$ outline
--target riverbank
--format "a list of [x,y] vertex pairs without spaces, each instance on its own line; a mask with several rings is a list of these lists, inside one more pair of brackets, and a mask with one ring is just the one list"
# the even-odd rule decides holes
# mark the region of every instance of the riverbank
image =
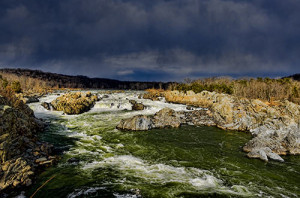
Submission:
[[[225,130],[249,131],[253,137],[243,148],[244,152],[248,152],[247,156],[251,158],[259,158],[267,162],[269,158],[275,160],[284,161],[279,155],[296,154],[300,154],[300,106],[288,101],[278,101],[270,103],[255,99],[238,98],[227,94],[221,94],[213,92],[204,91],[200,93],[196,94],[192,91],[183,92],[175,91],[152,91],[144,95],[144,98],[155,100],[164,97],[167,102],[190,105],[200,107],[207,108],[207,110],[197,114],[198,119],[205,118],[203,122],[188,122],[185,120],[195,120],[195,114],[185,114],[182,120],[182,112],[165,113],[162,117],[160,113],[154,116],[154,120],[149,117],[145,117],[139,118],[137,117],[121,121],[118,127],[119,129],[136,130],[137,123],[143,123],[140,130],[151,129],[155,120],[167,120],[164,115],[171,116],[170,119],[177,122],[173,127],[177,127],[182,124],[205,125],[214,125]],[[167,122],[160,126],[171,126]]]
[[15,192],[31,185],[35,176],[45,167],[53,165],[56,159],[56,157],[52,155],[52,145],[38,139],[38,134],[44,130],[45,124],[34,116],[34,112],[29,107],[12,95],[11,98],[8,98],[0,96],[0,171],[0,196],[4,195],[13,191]]

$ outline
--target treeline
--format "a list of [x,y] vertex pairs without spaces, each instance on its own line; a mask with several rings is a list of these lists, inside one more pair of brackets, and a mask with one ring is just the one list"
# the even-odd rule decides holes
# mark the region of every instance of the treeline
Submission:
[[103,89],[121,89],[142,90],[151,88],[160,89],[167,89],[171,83],[155,82],[149,82],[127,81],[122,81],[103,78],[91,78],[84,76],[73,76],[44,72],[39,70],[19,69],[0,69],[0,75],[1,75],[11,81],[19,81],[21,84],[23,90],[29,90],[31,89],[36,90],[44,88],[80,88]]
[[300,73],[296,74],[293,75],[287,77],[290,78],[291,78],[295,80],[300,81]]
[[279,100],[284,100],[286,99],[298,104],[300,104],[300,82],[296,81],[291,78],[274,79],[268,78],[264,78],[234,79],[228,78],[222,77],[224,78],[209,78],[196,80],[192,80],[186,79],[184,83],[177,84],[169,88],[173,90],[185,91],[191,90],[197,93],[205,90],[210,91],[214,91],[220,93],[224,93],[233,95],[239,97],[243,97],[251,99],[260,99],[268,101]]

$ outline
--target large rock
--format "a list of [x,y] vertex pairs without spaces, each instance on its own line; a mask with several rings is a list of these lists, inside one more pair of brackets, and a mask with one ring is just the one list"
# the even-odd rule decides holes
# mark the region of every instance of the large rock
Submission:
[[140,115],[138,115],[133,117],[132,118],[120,120],[122,121],[117,125],[117,129],[126,130],[132,130],[136,131],[143,130],[149,130],[155,127],[152,120],[150,116]]
[[71,115],[72,114],[80,114],[88,111],[93,107],[95,103],[98,99],[97,95],[91,94],[91,92],[84,93],[78,92],[74,93],[68,93],[61,96],[52,101],[51,104],[54,110],[61,111],[62,111],[67,114]]
[[[117,128],[121,130],[135,130],[133,131],[142,130],[149,130],[155,128],[165,128],[169,127],[172,128],[177,128],[184,124],[202,125],[205,124],[210,125],[214,125],[214,123],[211,116],[210,116],[206,110],[200,110],[192,112],[185,112],[181,111],[177,112],[169,108],[165,108],[159,111],[153,116],[138,115],[131,118],[120,120],[122,121],[118,124]],[[202,118],[198,119],[198,115],[202,115]]]
[[145,108],[145,107],[142,103],[138,103],[134,100],[133,100],[128,101],[132,104],[132,110],[144,110]]
[[181,117],[180,119],[180,114],[169,108],[164,108],[155,114],[153,118],[153,121],[155,128],[163,128],[168,127],[177,128],[181,125],[182,121]]

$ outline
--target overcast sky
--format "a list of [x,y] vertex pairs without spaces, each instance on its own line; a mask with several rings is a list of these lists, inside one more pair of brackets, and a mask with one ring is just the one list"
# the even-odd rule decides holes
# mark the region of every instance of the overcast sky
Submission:
[[164,0],[28,0],[0,0],[0,67],[40,69],[46,71],[74,75],[86,75],[92,77],[101,77],[128,80],[181,80],[187,77],[196,78],[198,77],[228,75],[236,77],[241,76],[283,76],[300,72],[300,0]]

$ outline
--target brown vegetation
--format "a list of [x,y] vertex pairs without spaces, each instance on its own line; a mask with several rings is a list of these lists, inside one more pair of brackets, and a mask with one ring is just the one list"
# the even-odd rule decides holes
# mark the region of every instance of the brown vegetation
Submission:
[[33,78],[25,76],[21,76],[14,74],[0,72],[0,77],[2,77],[2,87],[4,88],[8,86],[12,89],[15,91],[13,92],[19,93],[23,91],[27,93],[44,93],[48,91],[46,90],[50,90],[51,86],[44,81],[36,78]]
[[236,80],[228,78],[206,78],[208,79],[193,80],[195,81],[188,80],[184,83],[178,84],[169,88],[172,90],[176,90],[185,92],[191,90],[195,92],[195,93],[199,93],[205,90],[210,91],[214,91],[220,93],[224,93],[236,96],[241,98],[256,99],[260,99],[264,101],[268,101],[270,104],[274,104],[274,101],[279,100],[286,100],[286,99],[295,103],[300,104],[300,82],[293,80],[290,78],[276,79],[264,78],[260,78],[252,79],[254,78],[246,79],[240,79]]

